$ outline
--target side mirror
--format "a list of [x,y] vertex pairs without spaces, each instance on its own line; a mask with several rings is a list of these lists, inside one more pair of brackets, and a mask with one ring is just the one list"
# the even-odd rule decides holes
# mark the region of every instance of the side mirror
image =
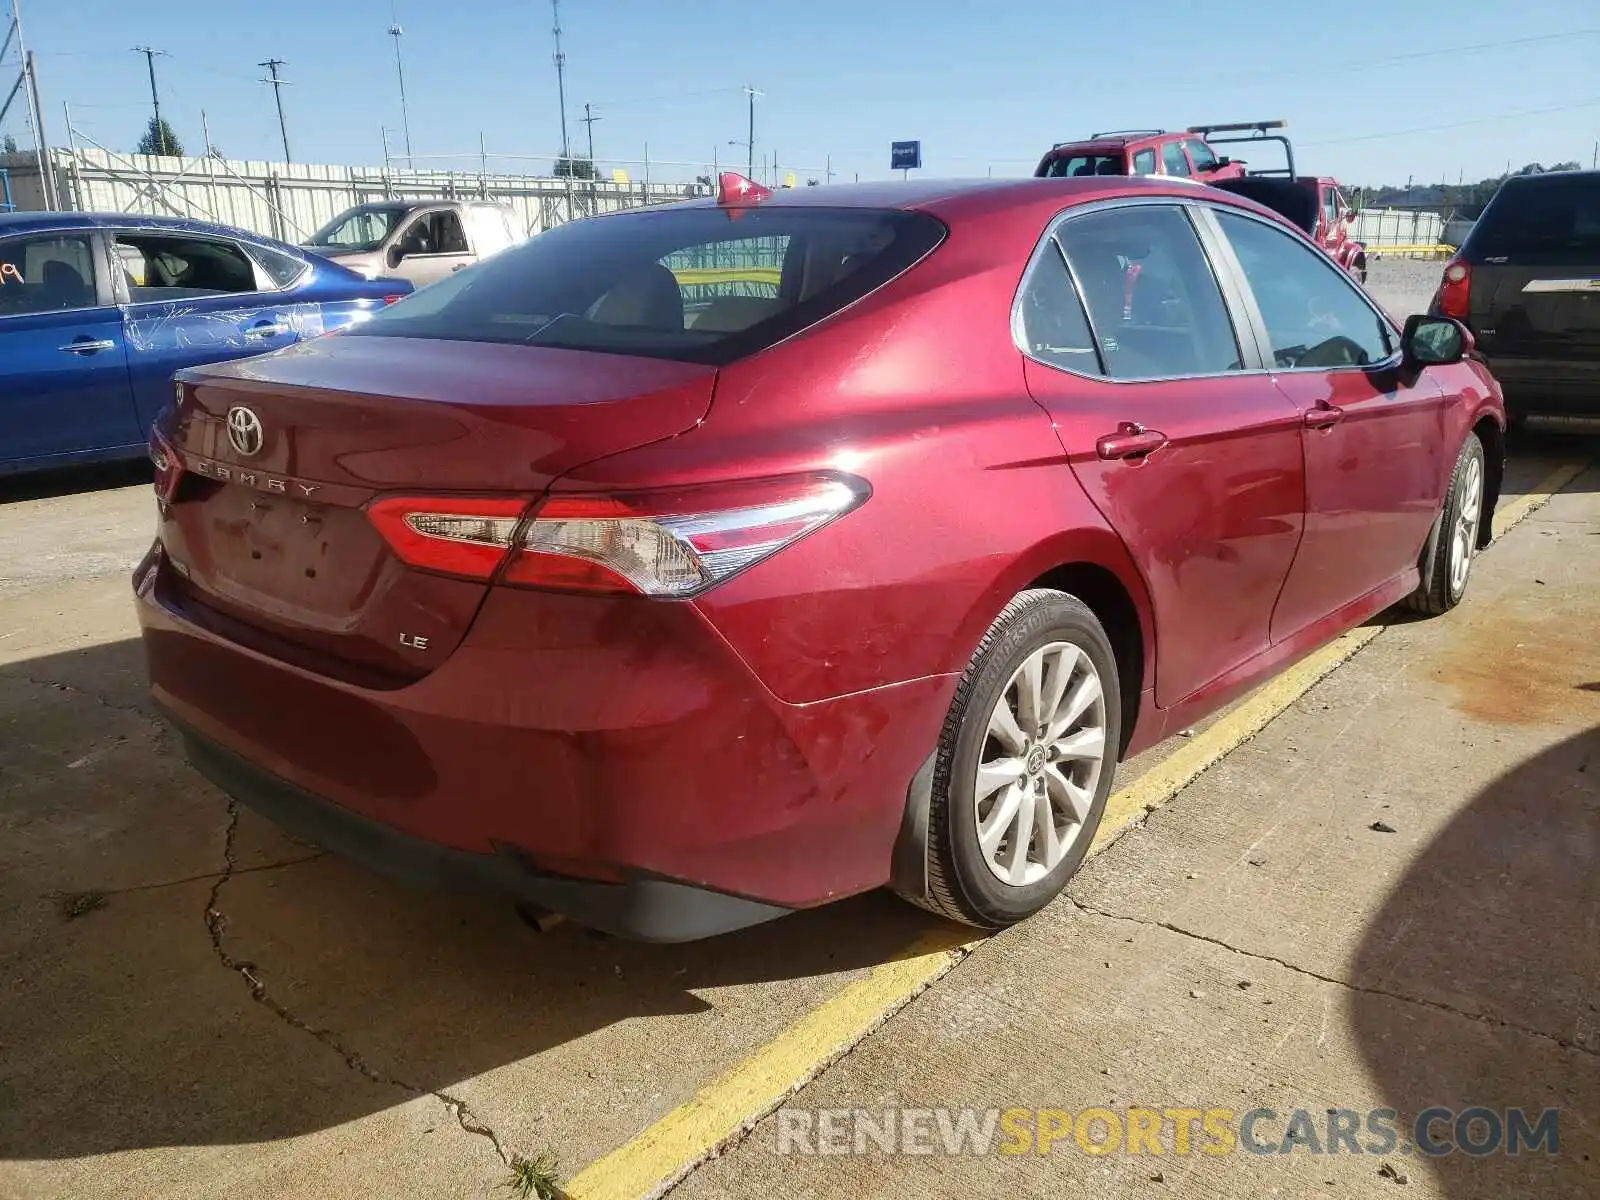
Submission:
[[1472,335],[1460,322],[1448,317],[1418,314],[1408,318],[1405,324],[1401,343],[1405,364],[1414,370],[1436,365],[1447,365],[1461,362],[1473,347]]
[[388,264],[391,269],[396,268],[406,256],[406,250],[403,243],[397,243],[391,247],[387,253],[387,260]]

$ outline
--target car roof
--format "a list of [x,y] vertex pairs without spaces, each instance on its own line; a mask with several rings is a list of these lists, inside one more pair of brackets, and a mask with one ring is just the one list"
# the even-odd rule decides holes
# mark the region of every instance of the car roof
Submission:
[[[1270,212],[1249,201],[1191,179],[1120,175],[1073,178],[1028,177],[995,179],[892,181],[777,190],[770,199],[761,202],[762,207],[894,208],[929,212],[951,222],[1004,212],[1055,212],[1074,205],[1123,196],[1166,196],[1193,200],[1197,189],[1214,202]],[[702,197],[663,207],[716,207],[715,197]]]
[[141,228],[149,230],[226,237],[274,247],[285,247],[277,239],[221,224],[188,218],[134,213],[78,212],[48,211],[0,213],[0,236],[47,231]]

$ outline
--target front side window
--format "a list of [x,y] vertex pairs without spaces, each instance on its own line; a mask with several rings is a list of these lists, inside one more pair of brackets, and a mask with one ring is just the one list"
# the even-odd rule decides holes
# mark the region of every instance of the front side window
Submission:
[[94,243],[88,235],[50,235],[19,237],[0,241],[0,316],[19,315],[95,307],[97,303],[94,264]]
[[1137,151],[1133,158],[1133,175],[1156,175],[1156,157],[1154,148]]
[[1176,206],[1140,206],[1104,210],[1064,221],[1057,236],[1081,288],[1107,374],[1113,378],[1134,379],[1210,374],[1243,369],[1238,343],[1214,275],[1187,216]]
[[1266,326],[1274,362],[1281,368],[1314,368],[1363,367],[1381,363],[1393,354],[1396,340],[1390,326],[1362,296],[1346,274],[1324,256],[1287,233],[1258,220],[1234,213],[1217,211],[1217,219],[1234,250]]
[[1337,195],[1333,188],[1324,188],[1322,196],[1323,206],[1323,218],[1326,228],[1331,230],[1336,222],[1338,210]]
[[1217,157],[1208,144],[1198,139],[1190,139],[1185,143],[1187,148],[1189,157],[1196,172],[1202,172],[1214,169],[1219,165]]
[[260,290],[255,270],[250,260],[234,243],[162,233],[129,232],[116,234],[115,253],[123,272],[132,303],[235,293],[248,293]]
[[1100,374],[1100,365],[1095,343],[1080,300],[1067,269],[1058,243],[1052,238],[1046,244],[1032,268],[1018,307],[1015,332],[1024,351],[1031,357],[1052,365],[1084,374]]
[[730,211],[713,206],[632,212],[565,223],[426,288],[377,314],[342,336],[395,336],[547,346],[718,364],[755,352],[841,310],[885,283],[938,245],[945,227],[932,216],[899,210],[839,209],[776,206]]
[[1170,142],[1162,145],[1162,157],[1165,175],[1189,178],[1192,174],[1181,143]]
[[405,229],[396,247],[399,254],[409,257],[422,255],[469,254],[469,246],[458,214],[450,209],[421,214]]

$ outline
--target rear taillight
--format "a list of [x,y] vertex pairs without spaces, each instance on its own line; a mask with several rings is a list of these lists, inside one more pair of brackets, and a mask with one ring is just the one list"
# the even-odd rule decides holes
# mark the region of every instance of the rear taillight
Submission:
[[1440,286],[1435,298],[1434,306],[1439,314],[1463,321],[1469,317],[1470,307],[1471,268],[1467,262],[1457,259],[1446,264]]
[[388,295],[383,297],[383,305],[388,306],[393,304],[404,298],[404,294]]
[[369,518],[400,558],[415,567],[516,585],[574,591],[692,597],[778,551],[859,505],[870,492],[863,480],[839,474],[816,474],[624,495],[551,497],[525,519],[526,501],[503,499],[388,497],[368,506]]

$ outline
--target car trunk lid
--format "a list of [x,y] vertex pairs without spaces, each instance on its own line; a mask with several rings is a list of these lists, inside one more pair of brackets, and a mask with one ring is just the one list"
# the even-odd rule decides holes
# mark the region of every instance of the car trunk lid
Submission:
[[579,464],[689,430],[708,412],[716,369],[698,364],[552,348],[415,339],[332,336],[280,354],[213,367],[184,376],[178,410],[162,428],[182,468],[163,508],[161,536],[176,577],[172,586],[195,619],[266,654],[372,685],[402,685],[436,667],[460,643],[483,597],[487,583],[407,568],[391,551],[364,511],[376,497],[393,494],[503,496],[513,511],[541,496],[553,479]]

